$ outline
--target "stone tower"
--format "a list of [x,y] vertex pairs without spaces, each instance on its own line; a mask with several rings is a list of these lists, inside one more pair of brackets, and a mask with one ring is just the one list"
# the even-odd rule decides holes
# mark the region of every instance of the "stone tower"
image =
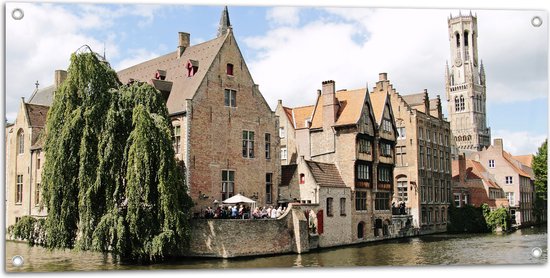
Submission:
[[460,14],[456,18],[451,15],[448,19],[448,28],[449,36],[451,65],[447,62],[445,69],[446,89],[446,93],[448,105],[448,112],[450,119],[452,135],[457,148],[461,151],[476,151],[481,149],[490,145],[491,137],[490,130],[487,126],[486,121],[486,84],[484,68],[482,61],[478,64],[477,22],[477,18],[470,13],[467,17]]

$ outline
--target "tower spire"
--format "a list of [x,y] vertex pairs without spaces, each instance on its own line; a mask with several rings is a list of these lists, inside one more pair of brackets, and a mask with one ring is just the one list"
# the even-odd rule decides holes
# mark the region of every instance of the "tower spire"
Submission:
[[228,10],[227,6],[225,6],[223,11],[222,12],[218,28],[217,38],[226,34],[228,29],[231,28],[230,18],[229,17]]

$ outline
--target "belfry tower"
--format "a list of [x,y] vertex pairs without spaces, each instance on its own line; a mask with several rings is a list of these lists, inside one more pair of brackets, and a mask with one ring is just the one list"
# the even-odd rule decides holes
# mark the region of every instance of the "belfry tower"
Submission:
[[490,145],[491,139],[490,129],[486,123],[486,84],[484,68],[482,61],[478,64],[477,34],[477,17],[470,13],[467,17],[460,14],[456,18],[451,15],[448,19],[448,30],[449,34],[451,65],[447,62],[445,69],[446,89],[446,93],[448,105],[448,111],[451,129],[456,146],[461,151],[476,151],[481,149]]

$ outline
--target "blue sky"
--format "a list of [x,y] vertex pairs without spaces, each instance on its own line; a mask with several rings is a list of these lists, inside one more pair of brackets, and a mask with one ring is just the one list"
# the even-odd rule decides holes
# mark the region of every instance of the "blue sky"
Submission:
[[[390,80],[401,94],[417,93],[427,88],[431,98],[440,95],[446,112],[444,66],[449,57],[447,18],[450,13],[457,15],[460,11],[452,9],[381,9],[313,7],[229,6],[230,17],[237,40],[254,79],[273,110],[279,98],[288,106],[311,105],[323,80],[335,79],[337,89],[373,87],[379,72],[387,72]],[[15,118],[20,97],[30,98],[37,79],[42,87],[52,85],[54,69],[67,69],[70,54],[83,44],[89,44],[94,51],[102,53],[105,44],[107,58],[116,71],[174,50],[177,46],[177,31],[191,32],[191,43],[195,44],[214,38],[223,5],[204,6],[160,5],[28,4],[6,3],[6,117],[10,122]],[[493,136],[503,138],[506,148],[513,154],[533,153],[547,136],[548,125],[547,14],[539,11],[472,10],[478,17],[478,33],[479,57],[483,60],[487,74],[488,120]],[[10,15],[14,7],[22,7],[26,16],[17,22]],[[545,19],[543,25],[537,29],[529,24],[535,14]],[[461,10],[465,15],[471,10]]]

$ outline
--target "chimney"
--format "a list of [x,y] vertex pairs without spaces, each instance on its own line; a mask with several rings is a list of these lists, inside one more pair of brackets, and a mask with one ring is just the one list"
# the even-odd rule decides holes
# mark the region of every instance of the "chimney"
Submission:
[[190,45],[190,34],[185,32],[178,32],[178,58],[180,58],[187,47],[188,48]]
[[459,178],[459,182],[465,182],[466,178],[466,165],[465,154],[459,154],[458,161]]
[[54,81],[55,88],[59,88],[61,85],[65,80],[67,76],[67,72],[64,70],[55,70]]
[[387,73],[379,73],[379,81],[387,81]]
[[326,128],[333,126],[336,120],[336,114],[338,110],[337,101],[335,95],[335,83],[332,79],[328,81],[322,81],[322,93],[321,98],[322,96],[323,110],[323,127]]
[[503,149],[503,139],[501,138],[495,138],[493,144],[496,147],[501,150]]

